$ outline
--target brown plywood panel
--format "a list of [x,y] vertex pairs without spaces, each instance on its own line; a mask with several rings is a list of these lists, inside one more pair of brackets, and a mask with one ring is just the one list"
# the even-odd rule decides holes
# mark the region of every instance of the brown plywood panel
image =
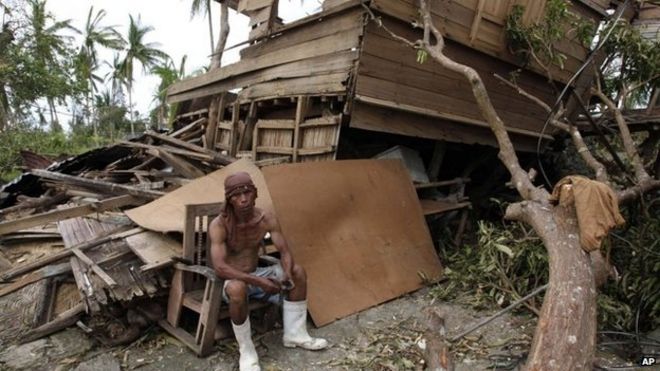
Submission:
[[289,242],[295,261],[307,269],[309,310],[315,325],[320,326],[420,288],[422,284],[416,272],[423,272],[430,277],[439,277],[442,268],[433,246],[414,188],[406,170],[398,160],[356,160],[292,164],[263,168],[283,233]]
[[203,177],[199,178],[156,200],[137,208],[132,209],[125,212],[128,217],[141,227],[151,230],[163,232],[176,231],[183,231],[185,215],[185,205],[190,204],[219,202],[224,202],[224,179],[235,172],[240,171],[245,171],[249,173],[259,191],[256,203],[257,207],[267,210],[272,210],[272,201],[261,172],[250,160],[242,159]]

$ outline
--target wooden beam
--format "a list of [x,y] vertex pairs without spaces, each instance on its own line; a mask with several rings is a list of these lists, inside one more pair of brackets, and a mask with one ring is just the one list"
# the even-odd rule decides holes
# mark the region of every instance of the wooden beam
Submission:
[[208,119],[204,117],[199,119],[198,119],[176,131],[170,134],[169,135],[169,136],[174,137],[178,137],[202,123]]
[[75,324],[83,313],[86,311],[83,303],[79,303],[72,308],[60,314],[52,321],[31,330],[22,338],[22,342],[29,342],[43,337]]
[[[189,150],[195,152],[200,152],[198,153],[213,155],[214,151],[196,145],[173,137],[157,133],[149,130],[146,134],[163,142]],[[232,162],[236,159],[227,158],[227,164]]]
[[[67,257],[73,256],[73,251],[70,249],[66,249],[47,256],[30,263],[9,270],[0,275],[0,281],[7,281],[25,273],[29,272]],[[83,251],[110,242],[123,239],[134,234],[140,233],[145,230],[141,228],[134,228],[120,233],[121,229],[114,230],[109,234],[103,235],[89,241],[73,246],[79,250]]]
[[434,150],[431,161],[429,165],[427,173],[431,181],[437,181],[446,150],[447,144],[446,146],[446,141],[436,141],[434,145]]
[[140,200],[130,195],[125,195],[77,206],[54,210],[38,214],[15,220],[0,223],[0,235],[45,224],[51,222],[83,216],[88,214],[110,210],[129,205],[140,204]]
[[111,277],[93,261],[78,248],[74,247],[70,249],[77,258],[94,271],[104,282],[108,287],[112,288],[118,285],[117,284],[116,281]]
[[[236,159],[221,154],[216,152],[212,153],[203,153],[191,151],[184,150],[175,148],[168,148],[167,150],[168,152],[186,157],[190,157],[198,160],[205,161],[221,165],[227,165],[232,162],[236,160]],[[161,150],[162,148],[158,146],[151,145],[135,142],[122,141],[118,141],[119,144],[137,148]]]
[[301,137],[300,133],[301,129],[301,124],[304,122],[307,111],[308,101],[309,101],[308,97],[304,96],[299,96],[296,108],[295,126],[294,130],[293,149],[293,153],[292,162],[294,163],[298,162],[299,149],[301,145]]
[[256,127],[257,115],[257,105],[255,101],[251,101],[247,117],[245,121],[246,125],[245,129],[244,129],[238,144],[238,150],[248,150],[251,143],[252,143],[254,132]]
[[138,188],[115,183],[96,180],[87,179],[77,176],[73,176],[45,170],[37,169],[33,169],[30,173],[39,177],[63,182],[69,184],[95,189],[114,194],[125,194],[152,199],[161,197],[165,193],[156,191],[144,190]]
[[200,170],[194,166],[184,159],[177,156],[161,148],[150,148],[146,152],[154,156],[159,158],[172,167],[175,171],[177,173],[189,179],[195,179],[204,176],[204,172]]
[[[9,284],[0,288],[0,297],[4,296],[19,289],[24,287],[29,284],[36,282],[42,279],[52,277],[70,272],[72,269],[70,263],[62,263],[55,265],[48,265],[36,271],[32,272]],[[125,250],[99,260],[96,264],[100,266],[100,265],[112,262],[129,254],[132,250]]]

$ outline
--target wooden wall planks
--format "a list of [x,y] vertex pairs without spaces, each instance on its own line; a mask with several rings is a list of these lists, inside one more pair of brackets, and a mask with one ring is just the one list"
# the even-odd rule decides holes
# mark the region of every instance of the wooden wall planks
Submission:
[[[432,13],[437,26],[447,38],[477,49],[490,55],[511,63],[517,63],[516,57],[508,51],[505,38],[504,22],[514,4],[521,4],[525,6],[523,19],[527,24],[536,21],[543,15],[546,0],[449,0],[438,2],[432,2]],[[565,83],[579,67],[581,63],[586,57],[588,51],[578,41],[563,41],[557,44],[557,48],[567,56],[564,69],[552,68],[553,77]],[[417,16],[416,2],[412,0],[373,0],[371,6],[375,9],[390,16],[409,22],[416,20]],[[580,2],[574,4],[573,9],[584,18],[598,20],[600,9],[590,10]],[[538,72],[543,73],[539,66],[534,64],[530,67]]]
[[[366,28],[357,79],[356,96],[369,97],[391,102],[395,104],[411,106],[434,111],[445,116],[464,117],[467,122],[484,120],[478,111],[470,86],[462,76],[442,68],[436,63],[430,60],[423,64],[417,62],[415,53],[402,44],[390,38],[376,25],[370,24]],[[501,84],[492,75],[496,73],[506,77],[515,67],[479,52],[450,41],[446,48],[447,55],[460,62],[470,65],[479,72],[489,92],[494,106],[508,127],[521,129],[531,133],[541,132],[546,116],[544,111],[509,88]],[[549,103],[553,100],[552,92],[543,79],[530,73],[522,73],[518,79],[520,85]],[[395,20],[385,20],[388,28],[411,39],[415,36],[407,25]]]

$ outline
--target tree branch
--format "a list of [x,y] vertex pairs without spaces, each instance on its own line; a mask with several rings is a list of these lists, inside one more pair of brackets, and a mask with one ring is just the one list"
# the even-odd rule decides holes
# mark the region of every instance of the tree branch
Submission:
[[597,96],[608,108],[613,114],[616,122],[618,126],[625,150],[633,166],[637,182],[641,184],[651,178],[644,168],[642,160],[637,151],[629,129],[624,117],[623,116],[620,109],[618,109],[612,100],[603,93],[599,85],[599,89],[592,89],[592,93]]
[[[559,129],[562,130],[570,135],[572,141],[576,148],[578,153],[583,160],[595,173],[596,179],[602,182],[609,184],[609,176],[604,165],[594,157],[584,140],[580,132],[575,125],[570,125],[562,122],[555,118],[561,114],[557,113],[554,117],[549,120],[550,124]],[[527,98],[538,105],[545,110],[548,114],[552,112],[551,107],[537,97],[527,92],[518,85],[511,82],[496,74],[494,76],[499,80],[508,86],[514,89],[521,95]]]
[[[500,149],[499,156],[502,161],[512,176],[513,183],[523,199],[536,201],[547,204],[549,193],[543,189],[534,187],[527,174],[521,167],[512,143],[504,125],[493,106],[489,98],[484,84],[477,72],[473,69],[465,65],[457,63],[444,55],[443,51],[445,44],[441,33],[433,24],[426,0],[420,0],[420,6],[425,32],[425,38],[421,44],[422,48],[445,68],[460,74],[464,76],[470,84],[482,116],[486,119],[495,135]],[[436,40],[436,44],[432,45],[428,37],[429,31]]]

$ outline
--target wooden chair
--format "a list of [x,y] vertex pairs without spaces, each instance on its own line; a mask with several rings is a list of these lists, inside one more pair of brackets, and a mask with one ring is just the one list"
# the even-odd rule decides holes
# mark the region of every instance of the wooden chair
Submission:
[[[229,317],[228,310],[221,310],[222,300],[221,294],[224,281],[217,276],[211,266],[210,251],[210,240],[206,232],[211,221],[219,214],[222,204],[217,203],[186,205],[185,219],[183,237],[182,257],[174,266],[174,273],[171,285],[166,320],[162,320],[158,323],[170,334],[181,341],[199,356],[207,356],[213,349],[213,345],[216,339],[223,337],[221,332],[216,330],[218,326],[218,321]],[[189,327],[192,331],[186,331],[183,315],[184,308],[197,313],[198,317],[196,326]],[[269,256],[261,256],[260,262],[267,265],[280,262],[276,259]],[[251,310],[266,306],[267,303],[256,302],[248,304]]]
[[[211,267],[210,254],[210,242],[206,232],[211,221],[219,214],[222,203],[209,203],[205,204],[186,205],[182,252],[182,262],[175,263],[173,276],[168,303],[166,320],[161,320],[160,325],[173,336],[181,341],[198,355],[203,356],[207,355],[212,349],[222,301],[221,293],[223,284],[223,280],[219,278]],[[199,316],[194,334],[185,330],[182,325],[182,313],[185,307],[198,314]]]

